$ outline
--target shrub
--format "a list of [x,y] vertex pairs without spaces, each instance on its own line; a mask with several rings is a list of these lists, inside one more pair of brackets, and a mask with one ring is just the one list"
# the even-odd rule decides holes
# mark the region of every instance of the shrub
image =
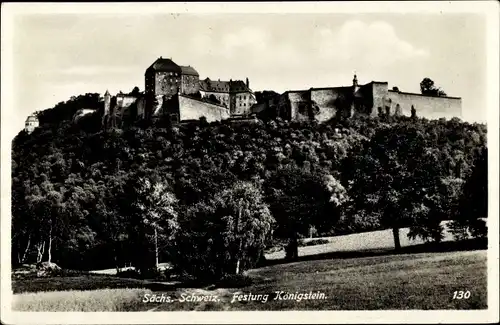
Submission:
[[140,279],[141,277],[141,275],[137,270],[133,269],[128,269],[121,271],[117,272],[116,276],[123,278],[127,278]]
[[298,246],[300,247],[303,246],[313,246],[317,245],[328,244],[329,242],[329,240],[320,238],[316,239],[315,239],[307,241],[303,240],[304,239],[299,240]]

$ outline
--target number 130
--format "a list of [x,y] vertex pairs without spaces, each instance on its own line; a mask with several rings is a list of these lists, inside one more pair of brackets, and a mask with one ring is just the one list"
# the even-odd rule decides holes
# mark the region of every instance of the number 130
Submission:
[[454,291],[453,298],[454,299],[459,299],[457,300],[465,299],[469,299],[471,295],[470,291]]

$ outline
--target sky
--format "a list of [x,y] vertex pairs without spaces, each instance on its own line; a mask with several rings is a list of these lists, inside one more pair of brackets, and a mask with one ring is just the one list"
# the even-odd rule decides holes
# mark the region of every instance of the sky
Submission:
[[361,14],[337,13],[268,13],[252,14],[204,13],[114,14],[22,14],[14,16],[12,33],[13,103],[16,113],[12,121],[22,129],[27,116],[35,111],[53,107],[58,102],[68,100],[71,96],[91,92],[104,93],[107,89],[113,94],[120,91],[129,92],[135,85],[144,90],[144,71],[160,56],[171,58],[179,65],[192,65],[199,73],[201,78],[228,80],[249,78],[253,91],[270,90],[281,92],[312,87],[351,86],[355,71],[360,84],[376,81],[387,81],[390,87],[396,86],[402,91],[420,93],[419,84],[424,77],[429,77],[450,96],[463,97],[463,120],[485,122],[487,117],[486,100],[486,29],[484,17],[479,13],[414,14],[389,13]]

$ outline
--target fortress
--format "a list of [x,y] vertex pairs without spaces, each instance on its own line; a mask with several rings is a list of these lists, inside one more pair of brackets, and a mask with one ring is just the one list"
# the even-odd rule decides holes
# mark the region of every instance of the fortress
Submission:
[[[231,119],[233,121],[261,118],[280,118],[293,121],[312,120],[323,122],[336,117],[350,118],[357,115],[374,116],[395,115],[418,116],[430,119],[462,117],[462,99],[457,97],[431,96],[400,91],[396,88],[389,89],[387,82],[372,81],[360,86],[355,74],[351,86],[316,88],[301,90],[291,90],[258,103],[248,80],[221,81],[207,78],[200,80],[198,72],[192,66],[181,66],[169,59],[159,57],[145,72],[145,91],[127,94],[119,93],[113,97],[107,90],[104,95],[104,111],[102,117],[103,128],[118,128],[139,119],[167,119],[174,123],[198,120],[203,117],[209,122]],[[39,123],[33,115],[26,120],[26,131],[31,132]],[[74,121],[87,114],[94,113],[95,109],[82,108],[75,114]]]
[[179,66],[170,59],[159,57],[145,72],[145,92],[137,94],[128,94],[119,93],[113,98],[107,90],[104,96],[104,111],[102,123],[104,127],[119,127],[132,120],[143,119],[167,118],[173,123],[184,121],[197,120],[202,117],[206,118],[208,122],[217,121],[233,118],[240,118],[252,115],[251,109],[256,102],[255,95],[249,87],[249,81],[247,77],[245,83],[241,80],[217,81],[207,78],[200,81],[198,72],[192,66]]
[[437,97],[399,91],[398,89],[388,90],[388,82],[381,82],[373,81],[364,85],[359,85],[356,74],[351,86],[339,87],[313,88],[303,90],[287,91],[278,97],[254,106],[253,111],[269,117],[280,117],[287,120],[315,120],[319,122],[323,122],[338,116],[342,116],[347,118],[358,115],[376,116],[391,115],[404,115],[408,116],[415,115],[431,119],[461,117],[462,113],[462,102],[460,97]]

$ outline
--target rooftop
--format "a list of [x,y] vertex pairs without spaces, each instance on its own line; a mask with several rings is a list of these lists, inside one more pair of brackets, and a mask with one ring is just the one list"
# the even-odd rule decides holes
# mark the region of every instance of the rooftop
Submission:
[[251,91],[242,80],[229,81],[211,80],[208,77],[204,80],[200,80],[200,86],[201,90],[205,91],[214,92],[225,92],[229,93],[229,92],[233,93],[238,92],[251,92]]
[[174,62],[170,59],[168,59],[160,57],[145,71],[151,70],[156,71],[161,71],[176,72],[181,73],[182,71],[180,66],[179,66]]
[[181,70],[183,75],[188,75],[199,76],[198,72],[192,67],[190,66],[180,66]]

